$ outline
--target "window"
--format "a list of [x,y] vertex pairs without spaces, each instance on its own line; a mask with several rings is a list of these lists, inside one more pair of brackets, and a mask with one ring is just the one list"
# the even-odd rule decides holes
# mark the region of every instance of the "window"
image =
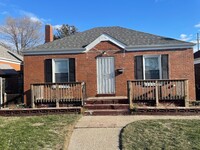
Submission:
[[57,83],[60,82],[69,82],[69,60],[67,59],[54,59],[53,75],[53,82]]
[[161,57],[159,56],[144,56],[143,59],[143,63],[144,75],[144,79],[161,79]]
[[143,80],[148,79],[169,79],[168,55],[169,54],[165,54],[161,55],[145,55],[135,56],[134,61],[134,67],[135,79],[139,79]]
[[46,59],[44,63],[45,75],[45,82],[51,83],[66,82],[76,82],[75,76],[76,78],[75,69],[75,58],[67,58],[65,59]]

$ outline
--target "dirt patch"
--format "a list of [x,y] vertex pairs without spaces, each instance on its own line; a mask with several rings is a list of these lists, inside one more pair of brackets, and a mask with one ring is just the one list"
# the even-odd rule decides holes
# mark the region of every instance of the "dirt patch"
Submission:
[[69,126],[67,132],[64,143],[63,148],[64,150],[67,149],[68,149],[69,144],[71,135],[72,135],[75,125],[76,124]]
[[43,123],[36,123],[32,124],[32,126],[43,126],[45,124]]

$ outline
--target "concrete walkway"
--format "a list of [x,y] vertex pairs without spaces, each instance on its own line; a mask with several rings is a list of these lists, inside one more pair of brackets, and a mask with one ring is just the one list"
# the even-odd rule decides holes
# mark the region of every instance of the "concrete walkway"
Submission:
[[68,150],[119,150],[119,137],[121,129],[128,124],[132,122],[140,120],[155,119],[200,119],[200,116],[83,116],[78,122],[76,125],[71,137],[69,145]]

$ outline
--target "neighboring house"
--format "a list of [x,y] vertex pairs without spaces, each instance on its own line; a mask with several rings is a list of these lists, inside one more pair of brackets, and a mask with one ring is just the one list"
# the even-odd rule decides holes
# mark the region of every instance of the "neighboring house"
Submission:
[[[171,92],[164,97],[174,98],[172,96],[172,92],[181,92],[181,88],[172,91],[176,87],[177,88],[182,86],[182,82],[176,84],[176,81],[187,79],[188,81],[188,90],[186,95],[190,101],[195,100],[195,91],[193,59],[193,48],[194,44],[174,39],[137,31],[130,29],[119,27],[98,27],[67,37],[58,40],[52,41],[52,27],[49,25],[46,26],[46,43],[42,45],[29,49],[23,52],[24,56],[24,83],[25,103],[30,106],[31,102],[31,95],[30,85],[36,83],[41,83],[48,86],[52,83],[79,82],[84,82],[86,86],[86,97],[111,96],[127,96],[127,81],[129,80],[146,81],[142,84],[139,83],[134,85],[142,85],[142,87],[155,87],[156,84],[152,83],[147,83],[147,80],[164,79],[167,81],[160,84],[160,89],[166,85],[164,92],[160,91],[163,95],[166,90]],[[44,90],[46,87],[40,87],[44,92],[40,91],[39,98],[47,100],[43,97],[49,92]],[[146,92],[137,97],[144,97],[145,94],[152,93],[153,91]],[[58,89],[62,88],[67,89],[63,86],[57,86]],[[51,87],[51,89],[56,89],[56,87]],[[56,100],[57,97],[51,98]],[[32,95],[32,99],[36,98]],[[175,97],[180,95],[173,95]]]
[[196,92],[196,96],[197,100],[200,100],[200,51],[198,51],[194,53],[194,59],[195,73],[195,78]]
[[10,101],[15,100],[16,97],[19,97],[19,94],[22,94],[23,86],[22,87],[23,78],[22,71],[22,67],[23,57],[1,46],[0,47],[0,74],[1,80],[0,84],[2,85],[0,99],[1,99],[0,104],[7,105]]

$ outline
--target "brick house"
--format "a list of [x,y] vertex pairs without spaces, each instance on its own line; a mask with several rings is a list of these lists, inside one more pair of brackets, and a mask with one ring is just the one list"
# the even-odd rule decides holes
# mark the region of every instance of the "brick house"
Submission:
[[[0,97],[0,105],[6,105],[10,102],[13,100],[16,100],[16,97],[21,97],[18,95],[21,95],[23,91],[22,78],[23,80],[22,69],[21,71],[22,67],[23,57],[1,46],[0,47],[0,84],[2,85]],[[7,104],[5,104],[6,102]]]
[[[195,87],[193,61],[193,48],[194,44],[174,39],[137,31],[130,29],[119,27],[101,27],[95,28],[67,37],[53,41],[52,27],[50,25],[46,25],[46,36],[45,34],[46,43],[42,45],[29,49],[23,52],[24,56],[24,100],[27,105],[31,104],[31,85],[40,83],[44,84],[49,83],[84,82],[86,87],[86,94],[87,98],[94,97],[104,97],[112,96],[116,97],[121,96],[127,97],[128,88],[127,87],[127,80],[133,81],[131,80],[145,81],[142,87],[154,87],[155,83],[145,83],[149,80],[165,80],[159,88],[160,90],[166,85],[165,91],[171,89],[173,93],[173,87],[183,86],[181,81],[177,86],[175,81],[183,80],[188,80],[188,100],[195,100]],[[42,91],[42,97],[48,92]],[[170,97],[173,94],[169,92],[168,96]],[[148,92],[153,93],[154,89]],[[138,97],[144,96],[144,93]]]

